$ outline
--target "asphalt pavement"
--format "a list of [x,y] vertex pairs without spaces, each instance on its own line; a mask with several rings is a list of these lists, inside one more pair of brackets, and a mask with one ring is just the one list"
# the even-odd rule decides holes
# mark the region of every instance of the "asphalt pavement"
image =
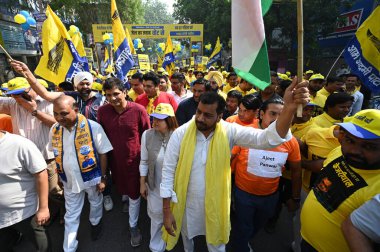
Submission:
[[[91,241],[91,230],[88,218],[89,214],[89,205],[86,197],[82,212],[78,234],[77,238],[79,242],[78,252],[135,252],[149,252],[149,246],[150,220],[147,214],[146,205],[146,201],[142,199],[140,209],[139,226],[143,237],[143,241],[141,246],[134,248],[130,245],[130,235],[128,225],[128,213],[122,213],[122,206],[121,197],[114,192],[112,195],[114,206],[112,210],[103,214],[103,235],[98,241]],[[292,239],[292,235],[291,220],[284,207],[273,233],[269,234],[262,229],[251,242],[252,247],[255,252],[289,252]],[[63,251],[62,246],[63,242],[64,226],[59,224],[58,218],[49,226],[49,231],[52,241],[52,252],[58,252]],[[201,252],[207,251],[206,243],[204,237],[200,236],[195,238],[195,252]],[[172,252],[183,252],[183,247],[181,239]],[[31,251],[20,246],[16,252]],[[228,243],[227,248],[228,252],[234,251]],[[234,217],[232,213],[232,223]]]

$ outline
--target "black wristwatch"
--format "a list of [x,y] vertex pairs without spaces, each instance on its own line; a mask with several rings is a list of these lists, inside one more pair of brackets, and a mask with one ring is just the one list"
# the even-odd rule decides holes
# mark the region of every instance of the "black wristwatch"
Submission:
[[38,111],[37,108],[35,111],[34,109],[31,113],[31,115],[35,117],[37,115]]
[[107,175],[103,175],[102,177],[101,175],[101,180],[106,181],[107,181]]

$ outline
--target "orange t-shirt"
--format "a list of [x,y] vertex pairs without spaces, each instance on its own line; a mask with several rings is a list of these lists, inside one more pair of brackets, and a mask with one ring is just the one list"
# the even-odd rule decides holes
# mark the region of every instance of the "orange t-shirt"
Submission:
[[274,148],[264,150],[250,149],[238,146],[234,146],[232,152],[232,156],[234,156],[231,166],[234,171],[235,169],[235,185],[240,189],[246,192],[256,195],[269,195],[275,193],[278,187],[280,177],[285,165],[286,161],[297,162],[301,160],[300,149],[297,141],[294,136],[290,141],[284,143]]
[[13,129],[12,125],[11,116],[4,114],[0,114],[0,130],[2,130],[6,131],[10,133],[13,133]]

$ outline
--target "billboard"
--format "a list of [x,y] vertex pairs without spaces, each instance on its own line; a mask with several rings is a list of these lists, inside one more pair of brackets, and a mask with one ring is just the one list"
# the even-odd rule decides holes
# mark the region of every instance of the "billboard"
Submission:
[[[128,28],[130,34],[132,39],[138,38],[143,39],[166,39],[169,33],[172,39],[188,38],[192,41],[197,41],[203,42],[203,24],[123,24],[124,28]],[[103,43],[102,35],[106,33],[112,33],[112,24],[93,24],[92,27],[94,39],[94,42]]]

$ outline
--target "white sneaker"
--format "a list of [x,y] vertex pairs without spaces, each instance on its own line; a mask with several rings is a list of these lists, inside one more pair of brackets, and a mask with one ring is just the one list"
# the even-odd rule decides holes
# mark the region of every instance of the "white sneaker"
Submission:
[[112,210],[113,206],[113,202],[111,196],[109,195],[103,197],[103,202],[105,210],[108,211]]

